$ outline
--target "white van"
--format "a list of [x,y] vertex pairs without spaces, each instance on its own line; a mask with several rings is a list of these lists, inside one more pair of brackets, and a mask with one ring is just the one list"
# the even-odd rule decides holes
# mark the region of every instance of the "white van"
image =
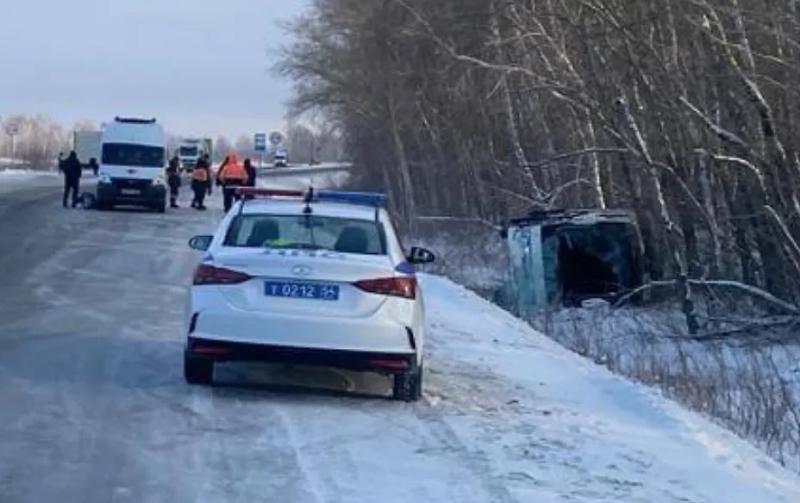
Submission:
[[97,194],[97,208],[103,210],[112,208],[116,205],[131,205],[144,206],[159,212],[164,212],[166,207],[165,165],[166,161],[166,137],[162,127],[153,119],[117,118],[113,121],[102,126],[102,153],[99,174]]

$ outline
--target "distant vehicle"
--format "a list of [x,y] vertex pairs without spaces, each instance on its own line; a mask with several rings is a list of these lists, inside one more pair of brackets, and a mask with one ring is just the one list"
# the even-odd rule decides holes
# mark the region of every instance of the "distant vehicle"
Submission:
[[255,198],[237,203],[221,223],[215,236],[197,236],[189,242],[192,248],[206,253],[196,271],[188,305],[188,342],[185,350],[184,375],[190,384],[212,384],[215,362],[242,361],[284,362],[306,365],[322,365],[394,376],[393,396],[400,400],[413,401],[421,398],[425,318],[422,294],[412,264],[430,263],[435,259],[430,251],[415,247],[406,255],[393,228],[382,195],[328,191],[313,193],[259,189],[240,189],[241,194]]
[[90,160],[94,158],[99,163],[102,156],[102,131],[75,131],[73,135],[73,148],[77,154],[79,160],[84,169],[88,168]]
[[166,192],[164,172],[166,156],[166,137],[162,127],[153,119],[118,118],[112,122],[104,124],[102,130],[102,151],[97,192],[97,207],[102,210],[110,209],[117,205],[133,205],[144,206],[159,212],[164,212],[166,207]]
[[289,158],[288,157],[288,151],[285,149],[277,149],[273,156],[273,166],[277,168],[288,167]]
[[182,140],[178,150],[178,157],[180,161],[181,167],[185,172],[192,172],[196,166],[200,158],[205,154],[212,155],[212,141],[208,139],[187,138]]

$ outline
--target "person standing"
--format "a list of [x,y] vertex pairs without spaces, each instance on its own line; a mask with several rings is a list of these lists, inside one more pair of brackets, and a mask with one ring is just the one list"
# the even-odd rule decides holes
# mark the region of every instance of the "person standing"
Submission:
[[61,167],[64,177],[64,190],[62,202],[63,207],[67,208],[68,199],[71,192],[71,205],[74,209],[78,202],[78,195],[80,187],[80,180],[82,171],[82,167],[75,151],[72,151],[66,159],[60,162]]
[[249,180],[246,172],[236,153],[230,153],[221,165],[217,174],[217,183],[223,187],[224,205],[225,212],[228,212],[231,208],[235,199],[237,199],[236,190],[239,187],[246,186]]
[[257,172],[255,168],[252,163],[251,159],[247,158],[244,162],[244,167],[246,174],[247,172],[248,179],[245,186],[250,187],[255,187],[257,178]]
[[[247,182],[246,182],[245,186],[250,187],[256,187],[257,176],[257,172],[255,168],[252,163],[251,159],[247,158],[244,162],[244,168],[247,174],[248,178]],[[245,199],[252,199],[254,196],[250,196]]]
[[98,162],[96,158],[92,157],[89,162],[89,166],[92,170],[95,177],[97,177],[99,172],[99,167]]
[[192,173],[192,188],[194,195],[191,205],[194,208],[198,210],[207,210],[203,203],[207,192],[210,193],[211,178],[210,173],[210,165],[205,157],[200,159]]
[[181,184],[180,171],[180,159],[175,155],[170,161],[166,171],[168,184],[170,191],[170,208],[180,208],[177,204],[177,199],[179,195],[179,189]]
[[203,161],[208,173],[208,178],[206,186],[207,186],[207,196],[212,196],[212,186],[213,168],[211,156],[206,152],[201,159]]

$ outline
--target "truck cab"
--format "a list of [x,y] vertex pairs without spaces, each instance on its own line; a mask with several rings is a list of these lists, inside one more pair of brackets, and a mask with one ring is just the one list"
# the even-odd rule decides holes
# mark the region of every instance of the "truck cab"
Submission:
[[178,156],[181,168],[184,172],[191,173],[195,168],[199,160],[204,153],[203,140],[195,139],[184,139],[181,143],[178,149]]
[[166,207],[166,191],[164,171],[166,158],[166,137],[162,127],[153,119],[117,118],[113,121],[102,126],[102,148],[97,191],[97,205],[99,209],[110,209],[118,205],[144,206],[158,212],[164,212]]
[[288,151],[282,148],[278,148],[274,153],[273,158],[273,166],[276,168],[283,168],[288,167]]

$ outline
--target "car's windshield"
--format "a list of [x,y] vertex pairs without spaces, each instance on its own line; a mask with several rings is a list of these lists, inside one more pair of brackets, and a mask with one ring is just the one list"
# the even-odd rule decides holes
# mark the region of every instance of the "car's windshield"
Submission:
[[198,147],[181,147],[179,152],[181,156],[196,156],[198,153]]
[[151,167],[164,167],[165,155],[164,148],[159,147],[127,144],[120,144],[108,143],[103,145],[102,154],[102,163],[108,165],[128,166]]
[[387,250],[385,233],[381,224],[373,220],[364,220],[311,215],[240,215],[232,222],[226,237],[225,246],[240,247],[286,249],[324,250],[346,253],[369,255],[385,255]]

